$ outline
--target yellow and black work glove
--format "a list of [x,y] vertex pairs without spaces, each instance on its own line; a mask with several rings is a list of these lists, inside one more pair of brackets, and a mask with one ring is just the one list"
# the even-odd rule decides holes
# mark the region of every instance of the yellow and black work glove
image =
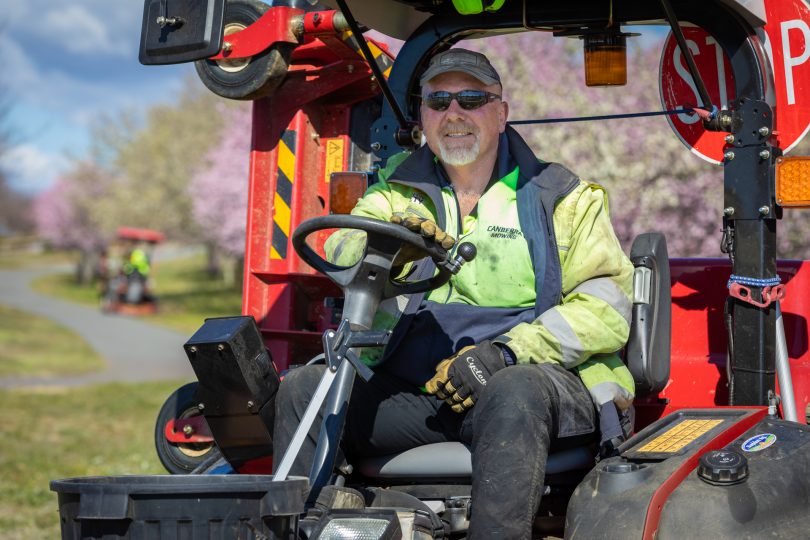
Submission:
[[425,387],[428,393],[434,394],[448,403],[454,411],[460,413],[471,408],[479,398],[481,393],[494,373],[507,366],[502,350],[496,345],[489,341],[483,341],[477,345],[464,347],[455,355],[439,363],[436,369],[436,375],[426,383]]
[[[451,249],[456,241],[453,237],[444,232],[434,221],[409,213],[405,213],[397,212],[390,218],[390,222],[401,225],[405,227],[412,232],[420,234],[424,237],[432,240],[446,250]],[[393,263],[394,267],[402,266],[407,263],[421,259],[425,257],[425,253],[417,248],[406,244],[401,248],[399,253]]]

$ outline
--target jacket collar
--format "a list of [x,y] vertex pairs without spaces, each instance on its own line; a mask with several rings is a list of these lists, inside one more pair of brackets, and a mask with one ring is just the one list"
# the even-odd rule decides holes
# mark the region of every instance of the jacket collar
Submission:
[[505,131],[502,135],[499,145],[499,159],[500,157],[501,148],[505,148],[507,154],[519,168],[521,176],[525,178],[530,179],[540,174],[544,169],[546,164],[538,159],[525,141],[515,129],[507,125]]
[[[428,192],[432,189],[428,186],[441,188],[447,185],[446,177],[434,154],[427,145],[423,145],[402,162],[390,176],[388,181],[401,183]],[[498,178],[502,178],[512,171],[517,164],[520,168],[521,174],[530,179],[542,170],[541,164],[523,139],[512,127],[507,125],[505,131],[500,135],[499,139],[497,160],[494,171]]]

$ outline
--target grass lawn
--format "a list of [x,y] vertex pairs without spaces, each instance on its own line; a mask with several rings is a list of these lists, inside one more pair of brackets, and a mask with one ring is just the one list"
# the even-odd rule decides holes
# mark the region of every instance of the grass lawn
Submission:
[[9,251],[0,251],[0,269],[19,269],[28,266],[51,266],[61,264],[75,264],[75,259],[76,255],[70,252],[62,251],[35,253],[7,250]]
[[[210,276],[205,270],[205,256],[201,254],[196,256],[156,264],[154,268],[154,279],[156,294],[159,300],[159,309],[157,314],[144,317],[144,320],[173,328],[190,335],[201,326],[205,318],[211,317],[240,315],[241,311],[241,289],[237,287],[228,287],[219,279]],[[74,282],[72,274],[57,274],[43,277],[33,282],[33,288],[39,292],[88,305],[98,305],[98,290],[96,285],[79,286]]]
[[104,365],[103,359],[79,337],[72,332],[53,322],[0,304],[0,377],[13,376],[47,376],[64,375],[88,372],[101,369]]
[[50,480],[79,476],[165,473],[154,451],[153,432],[155,419],[164,399],[182,383],[178,381],[134,384],[108,384],[72,389],[0,390],[0,408],[3,412],[3,420],[0,424],[0,538],[7,540],[42,538],[60,538],[57,495],[49,490]]
[[97,284],[81,285],[77,284],[74,272],[67,273],[49,274],[42,276],[31,283],[31,288],[36,291],[43,294],[56,297],[86,305],[95,306],[99,306],[99,290]]

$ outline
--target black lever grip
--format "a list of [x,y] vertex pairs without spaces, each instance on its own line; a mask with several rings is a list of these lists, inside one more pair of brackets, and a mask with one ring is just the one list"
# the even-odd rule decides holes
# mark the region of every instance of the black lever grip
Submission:
[[456,251],[456,256],[453,258],[448,257],[446,261],[437,265],[453,274],[457,274],[461,267],[465,262],[469,262],[474,259],[477,254],[477,249],[471,242],[463,242],[458,247]]
[[467,262],[471,261],[476,257],[477,253],[477,249],[473,243],[467,242],[463,242],[458,246],[457,254]]

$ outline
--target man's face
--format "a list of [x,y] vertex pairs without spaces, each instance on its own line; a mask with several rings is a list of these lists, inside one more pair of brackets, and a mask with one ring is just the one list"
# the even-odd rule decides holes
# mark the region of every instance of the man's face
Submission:
[[[493,100],[477,109],[465,110],[454,99],[447,110],[435,111],[422,104],[421,109],[421,121],[428,146],[443,163],[454,166],[460,166],[470,164],[483,155],[497,151],[498,135],[504,131],[509,107],[500,100]],[[422,91],[422,97],[433,91],[445,91],[453,93],[465,90],[482,90],[501,95],[502,90],[499,85],[486,86],[475,78],[463,72],[450,72],[436,76],[427,83]]]

